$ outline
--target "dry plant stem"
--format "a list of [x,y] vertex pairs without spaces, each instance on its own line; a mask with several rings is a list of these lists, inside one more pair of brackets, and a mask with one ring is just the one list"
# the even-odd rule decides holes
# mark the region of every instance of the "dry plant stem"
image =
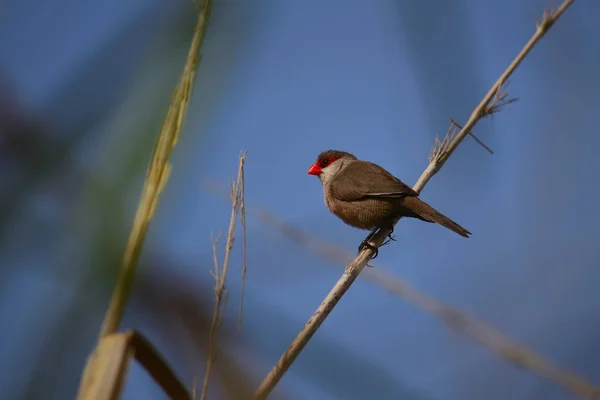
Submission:
[[[554,364],[544,356],[512,341],[499,331],[483,322],[472,317],[459,310],[453,308],[426,294],[419,291],[407,283],[386,273],[382,268],[364,270],[362,277],[378,285],[391,294],[401,298],[417,307],[438,317],[444,323],[450,327],[470,337],[488,348],[500,357],[513,364],[528,370],[542,377],[555,382],[575,394],[587,398],[600,394],[600,389],[584,378],[571,371]],[[321,238],[316,238],[276,217],[266,209],[261,209],[258,214],[260,219],[265,223],[281,232],[296,242],[334,262],[346,262],[352,259],[353,255]]]
[[[246,224],[246,212],[244,195],[245,191],[244,185],[244,181],[242,178],[241,185],[240,194],[241,198],[240,203],[241,204],[240,211],[240,221],[243,229],[242,236],[242,274],[241,291],[238,318],[238,327],[241,327],[243,315],[243,310],[244,292],[246,279],[247,269],[247,247]],[[242,167],[242,176],[243,174],[243,165]]]
[[573,2],[573,0],[566,0],[553,12],[544,12],[542,20],[537,25],[536,31],[523,48],[504,72],[488,92],[480,103],[474,110],[466,123],[451,142],[440,153],[429,165],[425,172],[421,175],[414,188],[419,193],[427,182],[435,175],[458,146],[479,120],[486,115],[492,112],[497,102],[494,102],[494,97],[498,96],[503,86],[512,74],[529,53],[535,45],[546,33],[556,21]]
[[103,337],[92,355],[95,363],[89,363],[88,367],[93,366],[97,372],[94,377],[83,382],[76,399],[113,400],[119,399],[131,360],[135,358],[138,362],[171,399],[186,400],[192,400],[185,387],[179,380],[154,347],[140,334],[134,331],[128,332],[111,334]]
[[[105,369],[102,360],[108,356],[101,353],[106,350],[103,346],[104,340],[112,337],[118,328],[132,284],[139,255],[149,225],[157,205],[159,196],[166,184],[171,168],[168,162],[171,152],[176,143],[185,118],[198,61],[199,53],[210,9],[211,1],[207,0],[204,8],[198,18],[186,64],[179,84],[174,91],[168,112],[156,142],[146,177],[140,200],[128,241],[114,291],[101,328],[99,342],[94,351],[88,359],[81,378],[78,399],[98,398],[94,393],[87,395],[85,389],[92,383],[97,382],[105,377]],[[119,396],[115,391],[114,396]]]
[[[373,250],[365,248],[359,254],[346,268],[344,273],[290,345],[265,378],[254,394],[253,399],[265,399],[270,393],[332,310],[359,275],[373,255]],[[490,106],[494,98],[500,91],[503,85],[533,47],[545,34],[552,25],[572,3],[572,0],[566,0],[555,12],[545,12],[542,20],[537,25],[536,32],[478,105],[465,125],[442,151],[434,158],[418,180],[413,189],[420,192],[428,181],[435,175],[478,121],[490,112]],[[391,231],[382,229],[372,238],[371,245],[379,247]]]
[[243,196],[242,192],[244,177],[243,169],[246,156],[245,152],[240,156],[239,163],[237,181],[232,185],[231,190],[232,209],[226,241],[225,248],[225,253],[222,268],[219,270],[217,255],[216,241],[213,242],[213,248],[215,267],[215,303],[209,337],[209,348],[206,366],[204,381],[200,398],[202,400],[206,399],[210,377],[216,354],[216,340],[218,328],[220,324],[222,316],[222,306],[224,301],[225,285],[228,269],[230,255],[234,240],[234,232],[237,219],[237,214],[242,206]]
[[[432,297],[419,291],[407,283],[386,273],[381,268],[367,270],[362,274],[368,280],[380,286],[391,294],[401,298],[421,309],[438,317],[450,327],[472,338],[488,348],[500,357],[515,365],[528,370],[546,379],[551,380],[577,395],[587,398],[600,395],[600,389],[591,382],[572,371],[554,364],[544,356],[514,342],[499,331],[483,322],[447,305]],[[353,259],[354,255],[346,251],[343,247],[328,243],[325,239],[314,237],[277,217],[267,209],[256,204],[252,204],[253,211],[261,221],[279,231],[293,241],[302,245],[335,263],[346,263]],[[211,184],[211,189],[223,194],[223,191]]]
[[[378,285],[391,294],[401,298],[424,311],[434,314],[450,327],[470,337],[486,347],[505,360],[540,376],[553,381],[575,394],[587,398],[600,395],[600,389],[591,382],[574,372],[554,364],[544,356],[515,342],[493,327],[456,309],[446,305],[433,297],[421,292],[402,280],[386,273],[381,268],[367,269],[362,276],[368,280]],[[253,203],[253,212],[266,224],[278,230],[293,241],[302,245],[335,263],[346,263],[353,259],[354,255],[346,251],[343,247],[328,243],[325,239],[314,237],[277,217],[267,209]],[[223,190],[210,183],[210,189],[222,194]]]
[[141,197],[125,251],[119,276],[99,335],[104,336],[115,332],[118,328],[133,281],[136,265],[147,230],[156,208],[159,196],[166,184],[171,167],[168,161],[172,150],[177,143],[179,132],[181,131],[187,110],[193,85],[201,45],[206,28],[206,24],[211,6],[211,0],[207,0],[198,18],[186,63],[179,85],[175,88],[167,115],[160,132],[147,173]]

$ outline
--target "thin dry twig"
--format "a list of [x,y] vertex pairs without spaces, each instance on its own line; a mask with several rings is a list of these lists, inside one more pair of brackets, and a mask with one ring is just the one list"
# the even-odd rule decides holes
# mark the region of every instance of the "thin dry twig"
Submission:
[[457,126],[452,119],[451,123],[447,131],[442,140],[439,140],[439,136],[434,138],[434,144],[430,151],[428,159],[430,163],[434,162],[440,157],[442,152],[448,147],[450,143],[456,136],[458,132]]
[[[451,119],[450,125],[447,131],[442,140],[441,140],[436,136],[434,140],[434,145],[430,151],[429,158],[430,163],[437,158],[440,154],[450,143],[460,131],[463,127],[459,124],[453,119]],[[468,131],[468,135],[472,137],[475,141],[487,151],[491,154],[495,154],[494,153],[491,148],[490,148],[473,133]]]
[[[544,356],[516,343],[493,327],[461,311],[448,306],[433,297],[418,290],[406,282],[387,273],[381,268],[372,268],[365,271],[362,276],[381,287],[388,292],[403,299],[424,311],[428,312],[440,318],[442,322],[454,329],[470,337],[486,347],[505,360],[562,386],[574,394],[587,398],[600,394],[600,389],[586,379],[569,370],[554,364]],[[324,238],[315,238],[308,233],[278,218],[267,209],[259,208],[257,214],[260,220],[282,233],[293,241],[336,263],[345,262],[352,259],[353,255],[341,247],[328,243]]]
[[[491,154],[493,155],[494,153],[492,149],[471,132],[467,133],[482,147]],[[451,119],[451,126],[455,126],[459,128],[459,129],[463,129],[464,128],[453,119]]]
[[[267,375],[254,394],[253,399],[265,399],[271,392],[324,321],[364,268],[375,252],[370,248],[364,248],[354,260],[346,266],[345,272],[331,290],[281,357]],[[487,115],[486,112],[490,110],[490,105],[494,103],[494,98],[498,98],[501,88],[538,41],[542,38],[555,21],[561,16],[568,7],[572,4],[573,0],[566,0],[559,8],[552,12],[545,13],[541,22],[537,24],[537,30],[521,51],[488,92],[479,105],[475,108],[466,124],[449,143],[430,163],[413,188],[416,192],[420,192],[428,181],[435,175],[479,120]],[[391,230],[380,230],[373,238],[370,243],[373,247],[378,248],[389,234]]]
[[213,260],[214,271],[210,271],[210,273],[215,280],[215,281],[217,285],[220,279],[219,267],[218,256],[218,250],[217,248],[219,239],[220,239],[222,232],[219,232],[219,233],[216,238],[212,239]]
[[203,385],[200,400],[206,399],[210,377],[213,365],[216,358],[216,343],[217,333],[222,317],[222,312],[224,304],[225,286],[228,269],[230,255],[234,240],[234,232],[238,213],[242,207],[243,199],[242,191],[244,178],[244,172],[243,168],[247,153],[243,152],[239,159],[239,163],[237,179],[231,186],[231,193],[232,209],[226,241],[225,248],[225,253],[222,267],[219,269],[217,254],[217,244],[218,238],[213,241],[214,272],[215,282],[215,302],[212,321],[209,336],[209,348]]
[[239,308],[238,319],[238,327],[241,327],[243,315],[243,310],[244,292],[246,280],[247,270],[247,246],[246,223],[246,213],[245,200],[244,195],[245,191],[243,175],[243,165],[242,167],[242,176],[240,192],[240,220],[242,227],[242,270],[241,293]]

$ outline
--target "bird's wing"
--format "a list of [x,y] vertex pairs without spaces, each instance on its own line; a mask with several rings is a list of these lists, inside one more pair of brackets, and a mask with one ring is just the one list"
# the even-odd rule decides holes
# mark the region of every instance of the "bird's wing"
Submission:
[[339,172],[338,176],[333,179],[330,186],[331,193],[336,199],[347,201],[355,201],[370,197],[391,197],[418,196],[418,193],[395,177],[383,168],[370,162],[364,161],[356,161],[349,164]]

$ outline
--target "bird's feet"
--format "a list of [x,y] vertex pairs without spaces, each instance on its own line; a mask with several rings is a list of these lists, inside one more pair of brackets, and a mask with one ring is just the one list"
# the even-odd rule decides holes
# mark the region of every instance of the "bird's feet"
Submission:
[[358,248],[358,253],[359,253],[364,249],[366,248],[371,250],[373,251],[373,255],[371,258],[371,259],[375,259],[378,255],[378,249],[374,246],[371,245],[367,239],[366,239],[362,241]]
[[392,241],[396,241],[395,236],[392,235],[394,230],[392,226],[390,229],[390,231],[387,237],[387,240],[382,243],[382,246],[388,244]]

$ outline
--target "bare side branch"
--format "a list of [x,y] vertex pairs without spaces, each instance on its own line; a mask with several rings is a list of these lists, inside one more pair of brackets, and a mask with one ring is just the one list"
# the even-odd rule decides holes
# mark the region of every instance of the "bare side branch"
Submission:
[[226,288],[225,286],[228,269],[231,250],[233,246],[235,227],[238,213],[243,206],[243,199],[244,165],[247,153],[243,152],[239,159],[237,180],[232,184],[230,193],[232,204],[231,216],[225,246],[225,253],[222,267],[219,268],[217,253],[217,245],[218,237],[213,243],[214,271],[213,275],[215,278],[215,302],[212,321],[209,336],[209,348],[206,366],[204,381],[200,397],[201,400],[205,400],[207,395],[211,372],[216,356],[216,343],[217,333],[222,317],[222,312]]
[[[265,399],[271,392],[324,321],[364,268],[375,252],[369,248],[364,248],[359,254],[346,268],[344,273],[290,345],[265,378],[253,396],[254,400]],[[535,45],[545,34],[554,23],[574,1],[567,0],[554,11],[545,12],[540,22],[538,22],[536,31],[521,51],[488,92],[480,103],[474,110],[466,124],[456,135],[431,161],[429,165],[418,180],[413,189],[420,192],[428,181],[435,175],[479,120],[488,115],[494,104],[499,104],[493,100],[501,98],[501,89],[510,76]],[[382,230],[375,235],[370,243],[373,247],[378,248],[389,234],[390,230]]]
[[246,280],[247,268],[247,246],[246,223],[246,211],[244,195],[245,191],[243,175],[243,164],[242,166],[242,176],[240,192],[240,220],[242,227],[242,270],[241,293],[239,308],[238,319],[238,327],[241,327],[243,315],[243,310],[244,292]]

